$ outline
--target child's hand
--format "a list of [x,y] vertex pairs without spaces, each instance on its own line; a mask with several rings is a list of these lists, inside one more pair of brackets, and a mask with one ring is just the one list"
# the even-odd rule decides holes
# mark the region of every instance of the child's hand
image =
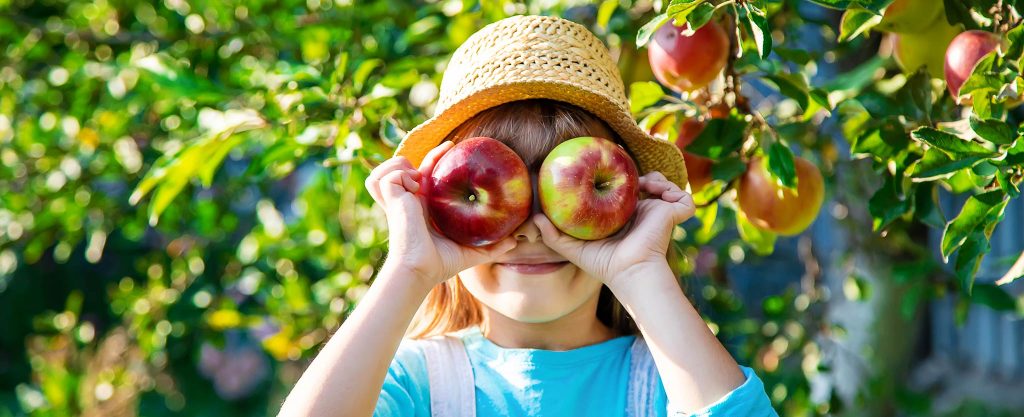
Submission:
[[638,271],[644,266],[666,262],[666,253],[674,226],[693,216],[695,208],[691,195],[669,181],[660,172],[652,172],[639,178],[640,191],[649,194],[649,198],[639,200],[632,222],[610,238],[593,241],[578,240],[558,230],[544,214],[535,214],[534,221],[541,233],[545,244],[588,273],[614,289],[616,285],[625,284],[632,268]]
[[516,246],[515,238],[509,237],[488,247],[476,248],[462,246],[439,234],[429,223],[426,213],[425,197],[419,193],[421,186],[430,175],[438,160],[454,144],[447,140],[430,152],[424,159],[419,169],[414,169],[409,161],[403,157],[390,158],[372,170],[365,183],[367,189],[375,201],[384,208],[389,228],[389,252],[387,262],[421,280],[429,288],[452,277],[459,272],[479,264],[491,261]]

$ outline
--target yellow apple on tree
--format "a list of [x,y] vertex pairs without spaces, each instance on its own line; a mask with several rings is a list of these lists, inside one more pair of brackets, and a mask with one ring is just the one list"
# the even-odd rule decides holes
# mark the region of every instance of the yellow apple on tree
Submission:
[[885,9],[881,22],[875,27],[884,31],[898,33],[919,33],[925,31],[935,20],[940,18],[944,20],[942,0],[896,0]]
[[798,234],[807,228],[815,220],[824,200],[824,183],[822,175],[816,166],[808,160],[798,157],[793,158],[797,181],[796,190],[787,188],[775,181],[768,172],[764,158],[759,156],[751,160],[737,187],[739,208],[751,223],[758,227],[783,235],[790,236]]
[[892,44],[893,55],[897,63],[904,73],[909,74],[917,71],[920,67],[925,66],[929,74],[934,78],[944,78],[943,69],[945,65],[946,48],[950,43],[961,31],[959,27],[950,25],[942,18],[934,21],[932,25],[918,33],[891,34],[889,39]]

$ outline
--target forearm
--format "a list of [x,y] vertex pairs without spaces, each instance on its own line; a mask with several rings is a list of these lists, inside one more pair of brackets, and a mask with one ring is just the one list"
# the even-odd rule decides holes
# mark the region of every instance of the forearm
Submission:
[[385,264],[375,281],[357,307],[309,365],[286,399],[278,416],[371,416],[383,385],[389,366],[416,311],[430,289],[415,284],[419,281],[403,275],[400,268],[393,265]]
[[686,298],[669,267],[665,265],[646,266],[630,272],[615,288],[610,288],[634,319],[645,338],[654,359],[667,394],[672,403],[690,411],[696,411],[714,402],[742,384],[745,378],[738,365],[710,330],[692,305]]

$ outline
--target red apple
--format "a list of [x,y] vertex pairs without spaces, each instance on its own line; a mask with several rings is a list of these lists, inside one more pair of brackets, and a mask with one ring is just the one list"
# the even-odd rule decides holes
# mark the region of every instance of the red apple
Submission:
[[670,21],[662,25],[655,33],[648,49],[648,57],[655,76],[660,83],[677,92],[693,91],[704,87],[714,80],[726,65],[729,52],[729,39],[725,30],[715,22],[709,22],[689,36],[682,34],[686,27],[677,27]]
[[440,158],[426,182],[423,193],[426,197],[428,214],[432,224],[441,233],[460,244],[470,246],[485,246],[499,241],[514,232],[527,218],[531,212],[532,189],[527,167],[520,157],[509,147],[495,139],[484,137],[474,137],[458,143]]
[[756,226],[783,235],[796,235],[803,231],[815,220],[824,200],[824,185],[822,175],[815,165],[803,158],[794,157],[797,180],[797,187],[795,191],[778,184],[770,177],[762,157],[755,157],[749,164],[737,187],[739,207],[745,216]]
[[555,147],[542,162],[538,179],[538,192],[542,210],[555,226],[563,232],[578,239],[589,240],[598,240],[614,234],[626,224],[635,210],[639,196],[638,173],[634,161],[625,150],[610,140],[596,137],[579,137],[564,142]]
[[[686,118],[678,127],[678,135],[675,143],[683,153],[690,188],[693,193],[698,193],[713,180],[711,171],[714,163],[711,159],[688,152],[684,150],[698,137],[705,127],[705,122],[695,118]],[[676,117],[670,114],[657,122],[651,127],[649,132],[653,137],[667,140],[669,127],[675,123]],[[707,114],[710,118],[724,118],[729,116],[729,107],[723,104],[719,104],[710,108]]]
[[946,49],[945,60],[945,77],[949,91],[955,97],[959,97],[960,88],[969,77],[978,63],[988,54],[1001,45],[1001,38],[994,33],[978,30],[971,30],[962,33],[955,37]]

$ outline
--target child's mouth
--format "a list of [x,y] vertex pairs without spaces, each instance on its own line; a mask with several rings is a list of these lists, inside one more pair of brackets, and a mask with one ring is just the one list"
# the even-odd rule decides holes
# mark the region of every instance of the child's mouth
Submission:
[[545,274],[557,271],[570,263],[567,261],[563,261],[561,262],[537,263],[532,264],[522,263],[497,263],[501,266],[521,274]]

